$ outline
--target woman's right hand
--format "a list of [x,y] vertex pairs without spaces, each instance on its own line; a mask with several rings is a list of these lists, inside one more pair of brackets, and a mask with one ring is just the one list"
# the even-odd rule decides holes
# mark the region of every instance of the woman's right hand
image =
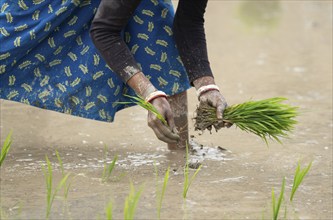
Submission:
[[[154,132],[158,139],[167,143],[176,143],[180,138],[176,129],[175,126],[173,115],[170,105],[165,97],[157,97],[150,102],[165,119],[167,121],[168,125],[163,124],[160,119],[157,118],[152,112],[148,111],[148,126],[153,129]],[[144,98],[146,98],[151,94],[157,90],[145,76],[141,71],[130,78],[127,83],[137,94]]]
[[151,101],[151,103],[156,109],[164,118],[167,122],[168,126],[163,123],[160,119],[158,119],[156,115],[150,111],[148,111],[148,125],[154,132],[158,139],[167,143],[177,143],[180,138],[174,122],[174,119],[172,111],[170,105],[165,97],[158,97]]

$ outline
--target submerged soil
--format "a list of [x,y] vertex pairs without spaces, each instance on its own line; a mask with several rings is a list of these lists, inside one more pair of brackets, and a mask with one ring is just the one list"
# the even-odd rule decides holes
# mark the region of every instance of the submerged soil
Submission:
[[[1,169],[0,181],[1,187],[1,210],[8,219],[45,219],[46,201],[46,189],[44,177],[41,167],[45,164],[45,154],[49,157],[54,167],[54,186],[59,182],[61,175],[55,152],[59,152],[63,160],[65,171],[71,173],[71,184],[67,200],[62,199],[63,192],[54,200],[50,219],[104,219],[104,209],[109,201],[113,201],[113,215],[115,219],[123,218],[124,201],[130,190],[130,180],[138,190],[142,186],[143,190],[135,215],[135,219],[153,219],[157,218],[156,191],[156,182],[162,183],[164,173],[170,165],[170,176],[161,210],[161,219],[257,219],[270,218],[272,187],[278,194],[284,175],[286,179],[286,201],[290,194],[295,170],[298,162],[304,167],[312,161],[312,167],[297,192],[292,205],[287,203],[287,219],[332,219],[332,46],[332,3],[328,1],[309,1],[218,1],[209,1],[206,17],[206,29],[210,60],[216,80],[229,104],[241,103],[250,99],[261,99],[279,96],[288,97],[290,104],[300,107],[299,123],[290,138],[283,140],[284,146],[270,141],[269,148],[258,138],[233,127],[212,134],[206,132],[199,136],[193,127],[193,120],[189,124],[195,152],[190,159],[193,164],[203,164],[201,170],[189,189],[186,201],[182,200],[183,182],[184,152],[168,152],[166,144],[158,141],[146,124],[146,112],[137,106],[119,112],[115,122],[111,124],[84,119],[44,110],[0,99],[1,117],[1,144],[9,131],[13,130],[13,145]],[[104,184],[101,180],[104,164],[104,146],[109,147],[106,162],[110,163],[115,155],[120,156],[109,181]],[[193,116],[197,103],[195,92],[192,88],[189,92],[189,118]],[[158,182],[155,175],[154,162],[159,172]]]

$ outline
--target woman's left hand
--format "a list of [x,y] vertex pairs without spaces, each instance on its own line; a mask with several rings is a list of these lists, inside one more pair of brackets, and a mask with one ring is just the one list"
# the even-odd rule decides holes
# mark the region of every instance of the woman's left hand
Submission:
[[[200,104],[206,103],[211,106],[216,108],[216,114],[217,118],[222,120],[217,124],[213,126],[217,129],[218,129],[222,127],[228,127],[232,126],[232,124],[227,122],[222,122],[224,110],[226,109],[228,105],[225,99],[220,92],[221,91],[215,90],[208,90],[208,91],[201,93],[199,97],[198,98],[200,102]],[[203,86],[211,85],[215,85],[214,78],[212,77],[206,76],[196,79],[193,83],[194,85],[197,90]]]
[[206,103],[216,108],[216,115],[218,119],[223,119],[223,113],[227,106],[228,106],[226,101],[225,99],[219,91],[215,90],[211,90],[202,94],[199,98],[200,103]]

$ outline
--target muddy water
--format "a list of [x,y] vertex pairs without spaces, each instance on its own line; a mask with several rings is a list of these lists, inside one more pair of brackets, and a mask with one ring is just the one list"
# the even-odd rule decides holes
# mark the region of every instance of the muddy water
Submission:
[[[286,176],[286,200],[290,194],[294,171],[299,160],[303,167],[313,160],[313,166],[296,194],[294,203],[287,206],[287,219],[332,219],[332,13],[332,2],[317,1],[279,1],[260,3],[251,1],[209,1],[206,19],[206,28],[211,62],[216,79],[230,105],[252,99],[259,99],[277,96],[287,97],[290,104],[300,106],[299,123],[290,138],[283,140],[284,145],[273,143],[268,147],[260,140],[233,127],[217,133],[197,135],[191,121],[190,126],[194,141],[198,143],[196,155],[190,158],[202,163],[203,167],[189,191],[185,203],[182,198],[182,191],[184,158],[182,153],[168,152],[166,145],[158,141],[146,124],[146,112],[136,107],[130,108],[119,113],[115,123],[109,124],[73,117],[1,100],[1,143],[8,131],[13,130],[13,145],[1,171],[1,207],[7,218],[18,219],[44,219],[46,206],[46,188],[41,168],[47,154],[54,165],[54,185],[58,182],[61,176],[54,151],[58,150],[63,160],[65,172],[72,172],[72,182],[67,200],[62,200],[62,191],[53,203],[51,219],[92,219],[103,218],[104,208],[108,202],[113,201],[113,218],[122,218],[124,201],[129,191],[129,181],[133,182],[136,189],[144,187],[135,216],[139,219],[156,219],[156,182],[153,165],[155,160],[160,173],[159,184],[167,167],[171,166],[170,178],[163,203],[161,217],[171,219],[253,219],[270,218],[271,189],[279,192],[283,176]],[[101,182],[104,159],[104,145],[108,146],[107,164],[111,162],[114,155],[119,155],[119,160],[110,181],[106,183]],[[195,91],[189,90],[189,109],[191,117],[196,106]],[[227,149],[221,151],[218,146]]]

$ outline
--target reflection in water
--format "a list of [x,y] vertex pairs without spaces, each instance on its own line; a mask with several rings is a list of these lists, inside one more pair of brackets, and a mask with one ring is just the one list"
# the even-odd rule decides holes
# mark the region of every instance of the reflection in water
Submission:
[[281,15],[281,8],[279,0],[267,1],[262,1],[257,0],[253,1],[242,1],[239,6],[239,17],[242,22],[248,27],[252,29],[258,29],[268,30],[276,27],[279,22]]

